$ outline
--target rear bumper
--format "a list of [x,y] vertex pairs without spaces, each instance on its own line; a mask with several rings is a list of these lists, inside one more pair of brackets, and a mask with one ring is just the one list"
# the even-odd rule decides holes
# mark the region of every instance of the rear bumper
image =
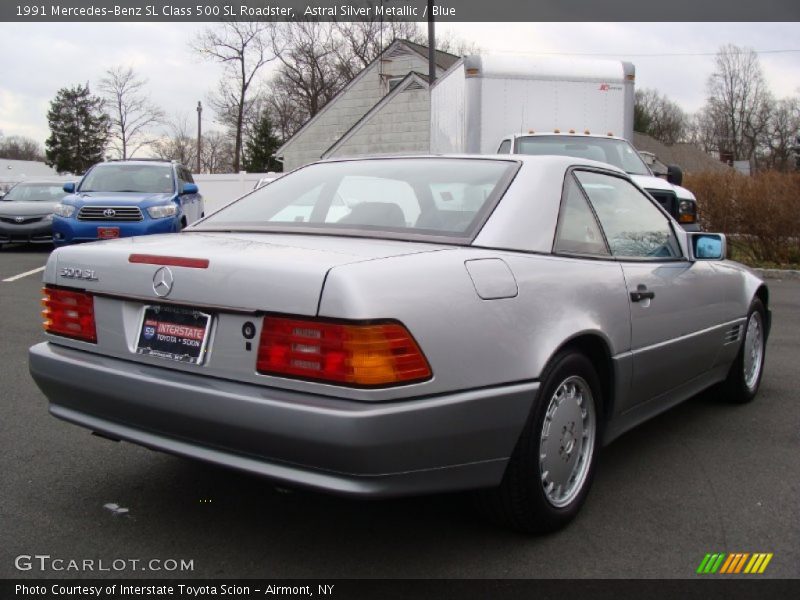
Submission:
[[167,452],[273,478],[284,483],[355,496],[395,496],[497,486],[538,391],[537,381],[399,402],[371,403],[311,395],[205,377],[91,354],[45,342],[30,348],[30,370],[35,381],[49,399],[52,415],[109,436]]

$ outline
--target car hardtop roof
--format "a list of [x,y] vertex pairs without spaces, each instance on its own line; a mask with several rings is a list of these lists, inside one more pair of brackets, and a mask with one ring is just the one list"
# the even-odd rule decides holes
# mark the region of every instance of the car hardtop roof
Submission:
[[[611,171],[627,176],[624,170],[607,163],[588,159],[559,155],[496,154],[409,154],[407,155],[389,155],[354,157],[344,157],[332,158],[316,161],[309,164],[326,164],[342,162],[372,161],[379,160],[418,159],[434,159],[438,158],[476,160],[489,160],[501,162],[516,162],[536,168],[537,164],[546,167],[566,169],[575,166],[583,166]],[[300,166],[297,170],[304,168]]]

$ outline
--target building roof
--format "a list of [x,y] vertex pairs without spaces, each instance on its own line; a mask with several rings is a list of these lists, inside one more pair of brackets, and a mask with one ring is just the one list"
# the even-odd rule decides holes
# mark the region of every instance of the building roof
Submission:
[[[442,69],[445,70],[449,69],[461,57],[439,50],[435,50],[434,59],[437,66]],[[400,39],[400,41],[426,58],[428,55],[428,46],[415,43],[405,39]]]
[[371,108],[349,129],[321,155],[321,158],[327,158],[356,133],[375,115],[387,104],[399,94],[408,89],[428,89],[428,77],[414,71],[410,71],[398,84],[393,90],[384,96]]
[[[349,89],[363,77],[377,61],[393,53],[401,45],[427,59],[428,47],[402,39],[395,39],[374,59],[349,82],[315,115],[309,119],[288,139],[275,151],[274,156],[279,157],[284,153],[286,148],[313,123]],[[445,70],[457,61],[460,57],[441,51],[437,50],[435,60],[438,68]]]
[[731,170],[729,166],[708,154],[695,145],[687,143],[678,143],[671,145],[666,145],[648,135],[634,131],[633,144],[637,150],[649,152],[655,155],[659,161],[666,165],[678,165],[684,173],[695,173],[707,171],[726,171]]

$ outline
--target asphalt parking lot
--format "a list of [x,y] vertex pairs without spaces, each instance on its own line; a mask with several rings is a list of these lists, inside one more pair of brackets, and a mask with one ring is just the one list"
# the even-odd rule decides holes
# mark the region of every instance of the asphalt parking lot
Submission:
[[[770,552],[775,557],[760,577],[800,578],[800,395],[795,380],[800,352],[800,281],[770,280],[774,325],[767,352],[766,370],[759,398],[748,406],[731,406],[710,394],[701,395],[627,434],[603,450],[591,495],[578,518],[566,530],[546,537],[528,537],[496,528],[474,515],[468,496],[460,494],[386,501],[355,501],[311,493],[278,490],[268,481],[149,451],[130,444],[109,442],[49,416],[46,401],[27,373],[27,348],[40,340],[40,272],[13,278],[44,265],[49,249],[12,246],[0,249],[0,376],[2,407],[0,422],[0,578],[77,576],[233,578],[444,577],[526,578],[531,577],[691,578],[707,552]],[[137,567],[85,573],[44,569],[17,570],[15,557],[35,554],[76,561],[141,560]],[[143,571],[141,564],[153,559],[193,561],[191,571]]]

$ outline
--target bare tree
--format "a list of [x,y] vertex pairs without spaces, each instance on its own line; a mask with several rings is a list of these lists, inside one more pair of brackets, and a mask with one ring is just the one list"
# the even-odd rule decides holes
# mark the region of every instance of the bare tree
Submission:
[[230,136],[218,131],[213,130],[203,135],[202,139],[201,162],[204,171],[211,173],[224,173],[233,172],[234,143]]
[[[239,170],[242,153],[243,128],[248,99],[248,94],[257,74],[266,64],[275,59],[277,51],[272,43],[276,28],[273,22],[223,22],[211,28],[206,29],[191,47],[204,58],[222,63],[225,68],[224,78],[220,84],[217,99],[223,101],[229,109],[228,122],[232,121],[235,141],[234,148],[233,167],[235,171]],[[226,90],[220,97],[219,90],[230,89],[230,94]]]
[[45,161],[43,147],[33,139],[22,136],[15,136],[3,137],[0,132],[0,158],[15,160],[40,161]]
[[[231,160],[232,162],[235,150],[236,131],[241,131],[242,140],[244,140],[256,117],[257,107],[261,101],[260,94],[249,94],[242,105],[239,90],[230,86],[227,80],[223,79],[218,82],[217,88],[208,94],[207,102],[216,115],[216,122],[225,127],[228,133],[227,137],[231,139]],[[244,141],[238,155],[241,161],[244,150]]]
[[733,160],[749,160],[754,158],[759,142],[767,127],[771,97],[757,55],[752,49],[742,48],[732,45],[724,45],[715,58],[715,70],[709,78],[707,84],[708,99],[704,110],[713,126],[717,140],[718,149],[721,154],[730,155]]
[[423,45],[427,43],[427,38],[419,24],[415,22],[407,22],[391,20],[375,19],[371,20],[346,22],[337,22],[332,26],[340,42],[337,46],[337,56],[344,76],[347,81],[352,79],[367,66],[390,44],[396,39],[404,39]]
[[151,147],[157,157],[167,160],[175,160],[187,166],[195,164],[196,160],[196,139],[189,125],[189,119],[187,113],[174,115],[166,124],[166,128],[161,137],[152,142]]
[[[451,31],[447,31],[443,35],[436,37],[435,43],[437,50],[458,56],[464,56],[474,54],[478,54],[482,52],[482,47],[472,41],[465,40]],[[420,43],[427,46],[427,34]]]
[[277,136],[284,140],[289,139],[303,124],[306,119],[305,113],[296,102],[292,94],[293,90],[273,84],[270,89],[265,95],[268,105],[268,109],[276,129]]
[[150,144],[155,138],[150,129],[160,123],[164,117],[163,111],[150,100],[144,89],[147,81],[138,77],[131,67],[116,66],[107,70],[105,75],[100,81],[99,88],[105,100],[111,124],[110,135],[111,144],[118,155],[123,160],[131,157],[144,146]]
[[709,153],[719,152],[719,148],[718,141],[720,137],[713,118],[707,109],[703,108],[688,119],[686,134],[687,141],[702,149],[704,152]]
[[[331,23],[314,21],[295,21],[282,30],[282,34],[274,39],[274,51],[281,63],[271,85],[282,93],[290,94],[301,111],[309,118],[317,114],[348,80],[340,62],[339,51],[339,41],[335,33],[335,29]],[[278,46],[284,48],[282,53]]]
[[[371,21],[337,22],[334,26],[336,34],[341,40],[338,54],[341,66],[348,81],[354,77],[380,55],[382,51],[397,39],[403,39],[422,46],[428,46],[427,31],[416,22],[376,19]],[[460,56],[479,53],[481,49],[477,44],[460,38],[450,30],[436,38],[436,50]]]
[[[295,21],[283,28],[275,38],[273,50],[281,63],[264,94],[269,105],[270,119],[278,136],[286,141],[306,121],[317,114],[338,92],[362,70],[372,62],[396,39],[404,39],[422,45],[427,44],[427,35],[417,23],[375,19],[371,21],[339,22]],[[436,44],[441,49],[463,52],[477,51],[478,47],[449,34]],[[253,115],[260,114],[259,110],[253,110]]]
[[764,141],[764,166],[775,170],[786,171],[798,169],[797,157],[794,149],[798,144],[797,139],[800,134],[800,98],[787,98],[777,101],[773,104]]
[[644,88],[636,91],[634,111],[634,130],[645,133],[666,144],[673,144],[685,138],[688,124],[688,117],[678,105],[656,90]]

